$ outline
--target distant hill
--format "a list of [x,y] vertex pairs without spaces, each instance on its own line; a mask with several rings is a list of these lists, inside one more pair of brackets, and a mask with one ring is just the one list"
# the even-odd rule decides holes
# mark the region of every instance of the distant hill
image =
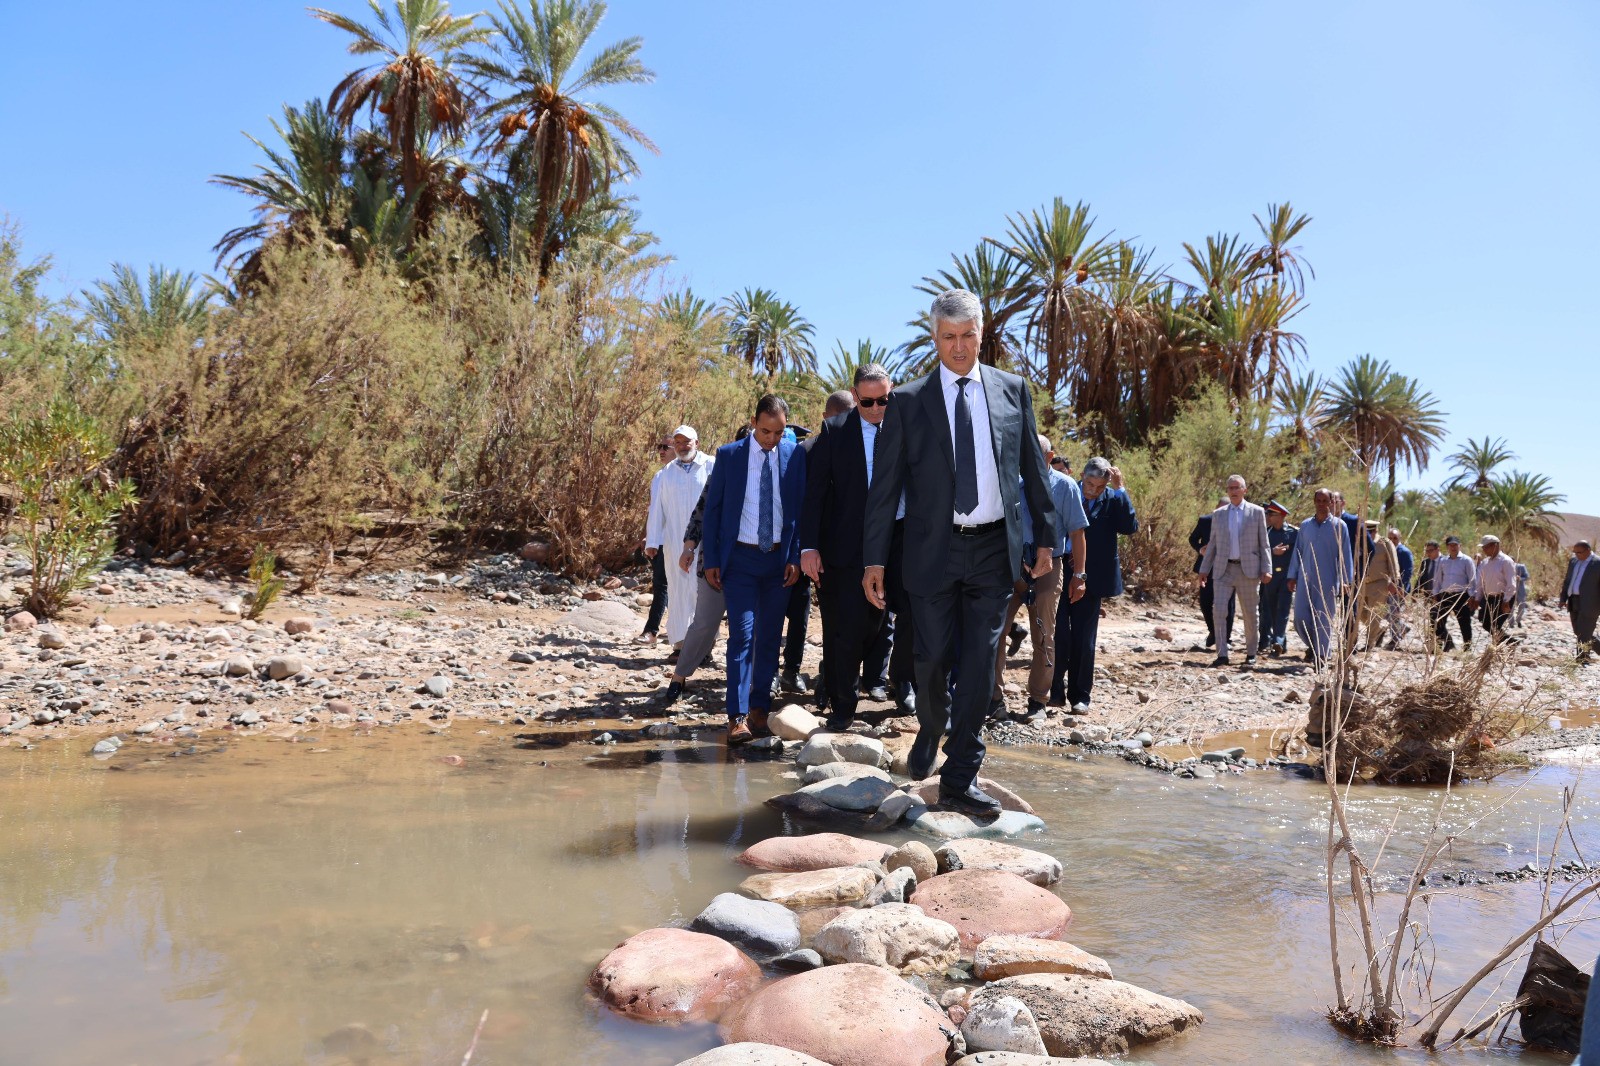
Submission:
[[1587,515],[1571,513],[1560,513],[1558,522],[1562,548],[1569,548],[1573,542],[1579,539],[1586,539],[1592,544],[1600,544],[1600,516]]

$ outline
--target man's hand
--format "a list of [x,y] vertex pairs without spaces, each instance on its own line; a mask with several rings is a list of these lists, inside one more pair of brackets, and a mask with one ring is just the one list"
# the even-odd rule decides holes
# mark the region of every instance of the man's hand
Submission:
[[1197,589],[1203,588],[1208,580],[1209,575],[1198,573],[1194,573],[1193,578],[1194,582]]
[[814,549],[807,549],[801,552],[800,570],[814,582],[819,582],[823,571],[823,567],[820,557],[820,552]]
[[1482,603],[1478,598],[1474,597],[1469,599],[1469,607],[1474,610],[1478,609]]
[[655,547],[646,547],[642,550],[647,559],[654,560],[659,553],[659,549]]
[[884,566],[867,566],[864,571],[862,582],[864,593],[869,603],[877,609],[885,609],[886,605],[884,590]]
[[1068,589],[1068,597],[1069,603],[1075,603],[1082,599],[1086,592],[1086,581],[1075,576],[1069,578]]
[[1271,571],[1263,573],[1259,579],[1261,585],[1265,585],[1271,582],[1272,578]]
[[694,553],[693,549],[686,549],[680,556],[678,562],[679,568],[685,573],[690,573],[693,565]]
[[1030,576],[1037,579],[1050,572],[1054,564],[1053,552],[1047,547],[1041,547],[1037,549],[1035,563],[1029,571]]
[[1292,595],[1295,591],[1298,583],[1297,579],[1289,578],[1286,581],[1286,590]]
[[1108,484],[1111,489],[1121,490],[1123,487],[1123,477],[1118,467],[1112,466],[1109,471]]
[[792,587],[799,581],[801,574],[801,568],[793,564],[788,564],[785,566],[783,587]]
[[716,567],[707,567],[704,572],[705,579],[712,588],[717,591],[722,591],[722,586],[720,578],[720,568]]
[[1287,552],[1289,547],[1286,543],[1275,545],[1271,550],[1274,555],[1281,555]]

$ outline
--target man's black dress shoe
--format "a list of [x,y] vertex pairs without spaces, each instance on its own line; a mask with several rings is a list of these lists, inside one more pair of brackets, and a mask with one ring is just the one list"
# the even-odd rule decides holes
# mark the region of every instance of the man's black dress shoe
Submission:
[[853,721],[853,717],[839,716],[830,716],[826,718],[824,725],[825,731],[831,733],[847,732]]
[[865,690],[862,694],[865,698],[873,702],[887,702],[890,698],[886,687],[882,685],[873,685]]
[[981,790],[975,783],[960,791],[950,788],[941,783],[939,791],[939,805],[954,808],[970,814],[987,815],[999,815],[1003,809],[1001,803]]
[[676,703],[678,699],[682,697],[686,688],[683,683],[674,681],[669,684],[662,701],[664,706],[670,706]]

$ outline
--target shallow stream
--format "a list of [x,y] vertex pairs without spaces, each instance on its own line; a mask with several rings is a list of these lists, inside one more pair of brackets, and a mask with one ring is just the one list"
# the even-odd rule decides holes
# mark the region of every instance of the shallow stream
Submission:
[[[582,989],[594,962],[630,933],[687,919],[750,872],[730,862],[741,849],[786,827],[761,801],[794,785],[785,762],[729,761],[717,741],[540,750],[501,736],[440,736],[399,730],[301,740],[207,740],[190,748],[131,743],[109,761],[86,758],[80,741],[0,753],[0,1065],[295,1063],[418,1066],[460,1062],[487,1010],[473,1065],[571,1063],[667,1066],[718,1042],[709,1027],[657,1028],[617,1021],[595,1007]],[[1029,797],[1051,828],[1025,844],[1058,855],[1068,870],[1059,890],[1075,911],[1069,939],[1108,960],[1118,977],[1200,1005],[1208,1021],[1195,1032],[1136,1053],[1139,1062],[1200,1064],[1425,1061],[1424,1055],[1356,1046],[1334,1033],[1320,1015],[1332,998],[1323,892],[1324,786],[1271,772],[1182,782],[1119,762],[996,750],[989,769]],[[1464,833],[1444,869],[1514,870],[1548,847],[1571,770],[1547,769],[1457,791],[1445,809],[1451,826],[1504,801],[1506,810]],[[1431,902],[1436,990],[1471,971],[1539,912],[1536,884],[1445,887]],[[1408,871],[1437,792],[1365,789],[1353,804],[1370,857],[1400,811],[1382,870]],[[1581,924],[1561,945],[1579,967],[1593,966],[1600,934]],[[1588,857],[1600,857],[1600,820],[1581,802],[1571,827]],[[1561,1062],[1561,1057],[1498,1054],[1496,1061]],[[1474,1052],[1434,1056],[1432,1062],[1484,1061]]]

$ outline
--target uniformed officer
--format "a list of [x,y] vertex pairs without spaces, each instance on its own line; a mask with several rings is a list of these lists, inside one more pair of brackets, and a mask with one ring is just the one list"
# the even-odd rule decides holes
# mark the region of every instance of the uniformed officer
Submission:
[[1297,537],[1297,527],[1287,523],[1288,508],[1273,499],[1265,508],[1268,527],[1268,537],[1272,558],[1272,576],[1270,582],[1261,587],[1259,611],[1260,644],[1265,653],[1275,658],[1286,651],[1286,632],[1293,596],[1287,586],[1287,572]]

